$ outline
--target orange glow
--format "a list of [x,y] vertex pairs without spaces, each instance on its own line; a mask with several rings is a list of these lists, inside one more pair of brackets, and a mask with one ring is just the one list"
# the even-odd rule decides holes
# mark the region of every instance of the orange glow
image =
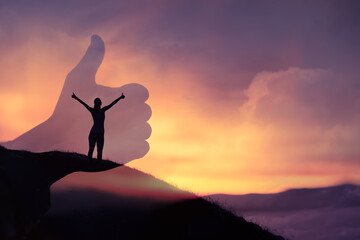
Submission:
[[[153,175],[179,187],[199,194],[224,193],[274,192],[293,187],[311,187],[327,185],[349,180],[360,182],[359,172],[350,164],[339,165],[338,161],[329,162],[326,166],[322,166],[320,160],[336,144],[336,137],[340,130],[334,129],[329,130],[326,135],[314,126],[309,132],[304,132],[304,127],[296,129],[274,124],[261,124],[252,111],[257,106],[256,97],[266,94],[268,90],[259,84],[247,92],[251,99],[244,105],[239,104],[238,110],[226,115],[211,117],[203,111],[199,98],[206,94],[198,79],[188,71],[177,66],[168,66],[164,70],[146,53],[126,51],[125,47],[109,45],[104,61],[97,75],[97,82],[108,86],[117,87],[127,83],[137,82],[147,87],[150,93],[148,104],[152,107],[153,114],[149,122],[152,128],[152,134],[149,140],[150,152],[142,159],[135,160],[128,165]],[[87,39],[73,39],[61,33],[56,33],[56,40],[48,41],[48,36],[38,36],[17,51],[7,56],[10,60],[5,69],[5,76],[11,81],[18,79],[26,79],[26,85],[16,85],[5,90],[0,89],[0,101],[5,104],[0,104],[0,141],[6,141],[12,139],[47,119],[52,113],[61,90],[66,75],[76,63],[88,43]],[[302,138],[324,140],[318,144],[301,144],[302,139],[293,138],[296,134],[303,131]],[[347,129],[347,134],[351,140],[352,129]],[[343,158],[341,146],[336,150]],[[319,173],[314,170],[323,167],[323,172]]]

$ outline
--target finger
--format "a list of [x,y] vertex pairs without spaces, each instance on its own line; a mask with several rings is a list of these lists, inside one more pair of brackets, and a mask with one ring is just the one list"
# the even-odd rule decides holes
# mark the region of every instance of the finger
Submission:
[[[148,89],[139,84],[133,83],[129,83],[131,84],[125,84],[125,85],[121,87],[121,89],[127,92],[127,98],[129,101],[138,102],[144,102],[148,99],[149,95]],[[125,95],[122,96],[125,97]]]
[[[148,98],[149,97],[149,93],[147,89],[142,85],[135,83],[129,83],[131,84],[126,84],[121,87],[114,88],[110,87],[106,87],[101,85],[98,85],[98,92],[97,90],[98,95],[103,96],[104,96],[105,101],[109,101],[113,98],[117,98],[118,96],[118,92],[122,92],[123,91],[127,93],[126,97],[125,95],[123,96],[127,98],[128,104],[129,104],[133,102],[136,104],[137,103],[141,103],[145,102]],[[105,98],[109,97],[109,99]]]

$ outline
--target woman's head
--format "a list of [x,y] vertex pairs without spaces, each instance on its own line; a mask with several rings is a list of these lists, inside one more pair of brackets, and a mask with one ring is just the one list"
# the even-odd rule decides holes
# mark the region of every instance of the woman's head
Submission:
[[94,103],[94,108],[100,108],[102,103],[100,99],[101,98],[95,98]]

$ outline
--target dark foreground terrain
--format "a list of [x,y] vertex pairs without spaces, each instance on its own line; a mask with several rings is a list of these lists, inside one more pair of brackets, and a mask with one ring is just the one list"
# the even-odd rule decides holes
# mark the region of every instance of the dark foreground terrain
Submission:
[[[169,199],[169,198],[142,196],[138,194],[133,195],[117,194],[91,189],[79,188],[70,190],[54,191],[50,198],[50,188],[53,183],[74,172],[97,172],[106,171],[122,166],[110,161],[89,162],[84,155],[73,153],[56,152],[34,153],[23,151],[10,150],[0,147],[0,239],[28,239],[32,240],[83,239],[148,239],[152,238],[161,239],[255,239],[263,240],[270,239],[283,239],[281,236],[276,236],[254,224],[250,223],[215,204],[190,194],[182,199],[178,198]],[[161,181],[147,175],[146,179],[151,186],[151,181],[157,182]],[[89,178],[99,173],[92,173]]]
[[143,199],[136,197],[121,197],[106,193],[89,190],[72,190],[74,191],[58,192],[53,195],[53,209],[43,218],[38,226],[33,230],[29,239],[35,240],[50,239],[170,239],[262,239],[282,239],[262,229],[258,226],[232,214],[216,205],[201,198],[170,202],[152,199]]

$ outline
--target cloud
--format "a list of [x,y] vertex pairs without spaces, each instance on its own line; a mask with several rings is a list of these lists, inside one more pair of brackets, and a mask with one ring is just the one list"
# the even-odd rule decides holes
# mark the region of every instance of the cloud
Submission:
[[[165,75],[168,85],[152,82],[158,88],[167,88],[160,91],[166,91],[175,85],[197,83],[197,93],[193,94],[191,101],[198,106],[198,110],[211,113],[211,107],[205,107],[207,102],[215,104],[221,99],[220,109],[228,109],[222,114],[229,114],[235,106],[233,102],[244,101],[244,96],[238,93],[247,88],[255,74],[264,71],[278,71],[293,66],[303,68],[350,69],[356,72],[355,63],[359,62],[360,54],[357,44],[360,40],[356,25],[358,4],[338,4],[336,0],[319,3],[308,2],[290,3],[281,0],[275,4],[264,1],[239,2],[230,0],[226,1],[186,1],[176,2],[152,1],[151,5],[144,1],[64,1],[60,4],[40,0],[30,3],[25,1],[13,2],[4,2],[0,9],[2,31],[0,37],[3,44],[0,48],[5,54],[0,57],[0,62],[6,62],[10,54],[21,48],[28,48],[27,44],[35,34],[40,38],[47,40],[51,45],[61,47],[70,45],[56,40],[57,33],[65,35],[70,42],[83,42],[94,33],[102,36],[116,58],[132,56],[147,57],[157,71],[155,79],[160,79],[160,75]],[[174,80],[166,75],[167,71],[180,71],[191,77]],[[22,75],[15,82],[26,82]],[[22,68],[27,61],[16,63]],[[53,38],[48,37],[49,32],[53,32]],[[145,61],[138,65],[150,64]],[[6,84],[1,81],[1,86]]]
[[[359,50],[357,44],[360,39],[357,29],[359,3],[347,4],[340,4],[336,1],[314,3],[305,1],[293,3],[282,1],[271,3],[259,0],[248,2],[230,0],[226,1],[167,1],[154,1],[150,4],[145,1],[67,1],[50,3],[46,1],[24,2],[6,2],[2,8],[2,26],[19,42],[18,35],[24,38],[32,34],[33,27],[47,27],[56,31],[65,32],[73,37],[84,38],[96,33],[116,44],[126,44],[135,51],[148,52],[155,61],[163,65],[176,64],[203,76],[200,80],[219,89],[219,78],[223,84],[222,90],[229,90],[234,86],[245,88],[251,79],[251,75],[264,70],[275,71],[293,66],[305,68],[349,68],[356,69],[354,63],[359,61]],[[249,75],[240,81],[229,76],[245,72]]]
[[282,155],[282,158],[304,160],[308,158],[314,160],[329,161],[333,159],[337,161],[354,162],[360,157],[360,152],[357,147],[360,140],[358,133],[360,129],[358,124],[360,117],[360,104],[359,84],[353,80],[344,79],[341,75],[335,74],[331,71],[319,69],[310,69],[290,68],[286,71],[274,72],[263,72],[256,75],[245,93],[248,99],[239,109],[244,120],[251,123],[258,129],[263,129],[264,148],[276,155]]
[[308,124],[327,127],[331,127],[340,124],[346,124],[358,120],[360,107],[358,103],[360,102],[358,83],[350,81],[339,76],[328,70],[316,69],[311,69],[289,68],[289,70],[277,72],[263,72],[256,75],[248,89],[246,90],[247,102],[242,108],[249,109],[255,118],[260,121],[266,122],[271,121],[280,124],[289,124],[304,125]]
[[[355,162],[359,155],[358,142],[358,96],[359,85],[354,77],[359,75],[360,50],[359,19],[360,3],[356,1],[345,3],[336,0],[322,1],[292,1],[280,0],[275,3],[264,0],[244,1],[229,0],[219,1],[104,1],[67,0],[60,2],[38,1],[1,1],[0,6],[0,94],[7,93],[22,98],[26,103],[20,114],[5,116],[5,111],[1,110],[0,115],[8,119],[24,119],[21,123],[6,120],[4,127],[15,130],[2,135],[2,140],[10,140],[48,118],[52,113],[66,75],[82,55],[91,35],[98,34],[104,39],[107,49],[104,63],[97,74],[97,83],[118,88],[122,82],[134,82],[142,84],[149,89],[151,106],[155,114],[150,121],[157,130],[150,139],[153,153],[164,153],[163,149],[171,143],[171,149],[179,147],[178,152],[168,151],[166,158],[160,154],[147,156],[151,161],[140,161],[136,167],[168,179],[172,177],[171,173],[178,173],[177,183],[186,181],[183,173],[197,177],[199,169],[209,168],[203,174],[203,184],[195,190],[214,189],[215,184],[208,184],[215,174],[219,176],[234,176],[216,189],[239,189],[247,183],[246,190],[251,190],[252,179],[241,179],[237,176],[257,172],[275,173],[304,172],[319,166],[315,164],[305,166],[297,163],[301,161],[310,162],[315,159],[319,162],[331,161],[339,165],[330,172],[342,169],[341,160],[346,163]],[[189,145],[189,137],[196,150],[184,151],[192,157],[185,161],[178,157],[184,155],[181,147]],[[188,186],[197,186],[198,181],[195,177],[188,180]],[[261,95],[261,89],[270,91],[265,97]],[[174,126],[168,131],[163,131],[169,124]],[[38,70],[45,65],[46,71]],[[224,159],[226,166],[218,160]],[[277,103],[282,98],[284,102]]]
[[360,230],[356,224],[359,220],[359,207],[352,207],[340,208],[336,207],[334,208],[326,208],[310,210],[282,212],[276,212],[272,211],[268,212],[261,212],[240,214],[246,219],[256,223],[266,228],[270,229],[270,231],[295,240],[305,239],[312,240],[328,240],[351,239],[358,239],[360,235]]

